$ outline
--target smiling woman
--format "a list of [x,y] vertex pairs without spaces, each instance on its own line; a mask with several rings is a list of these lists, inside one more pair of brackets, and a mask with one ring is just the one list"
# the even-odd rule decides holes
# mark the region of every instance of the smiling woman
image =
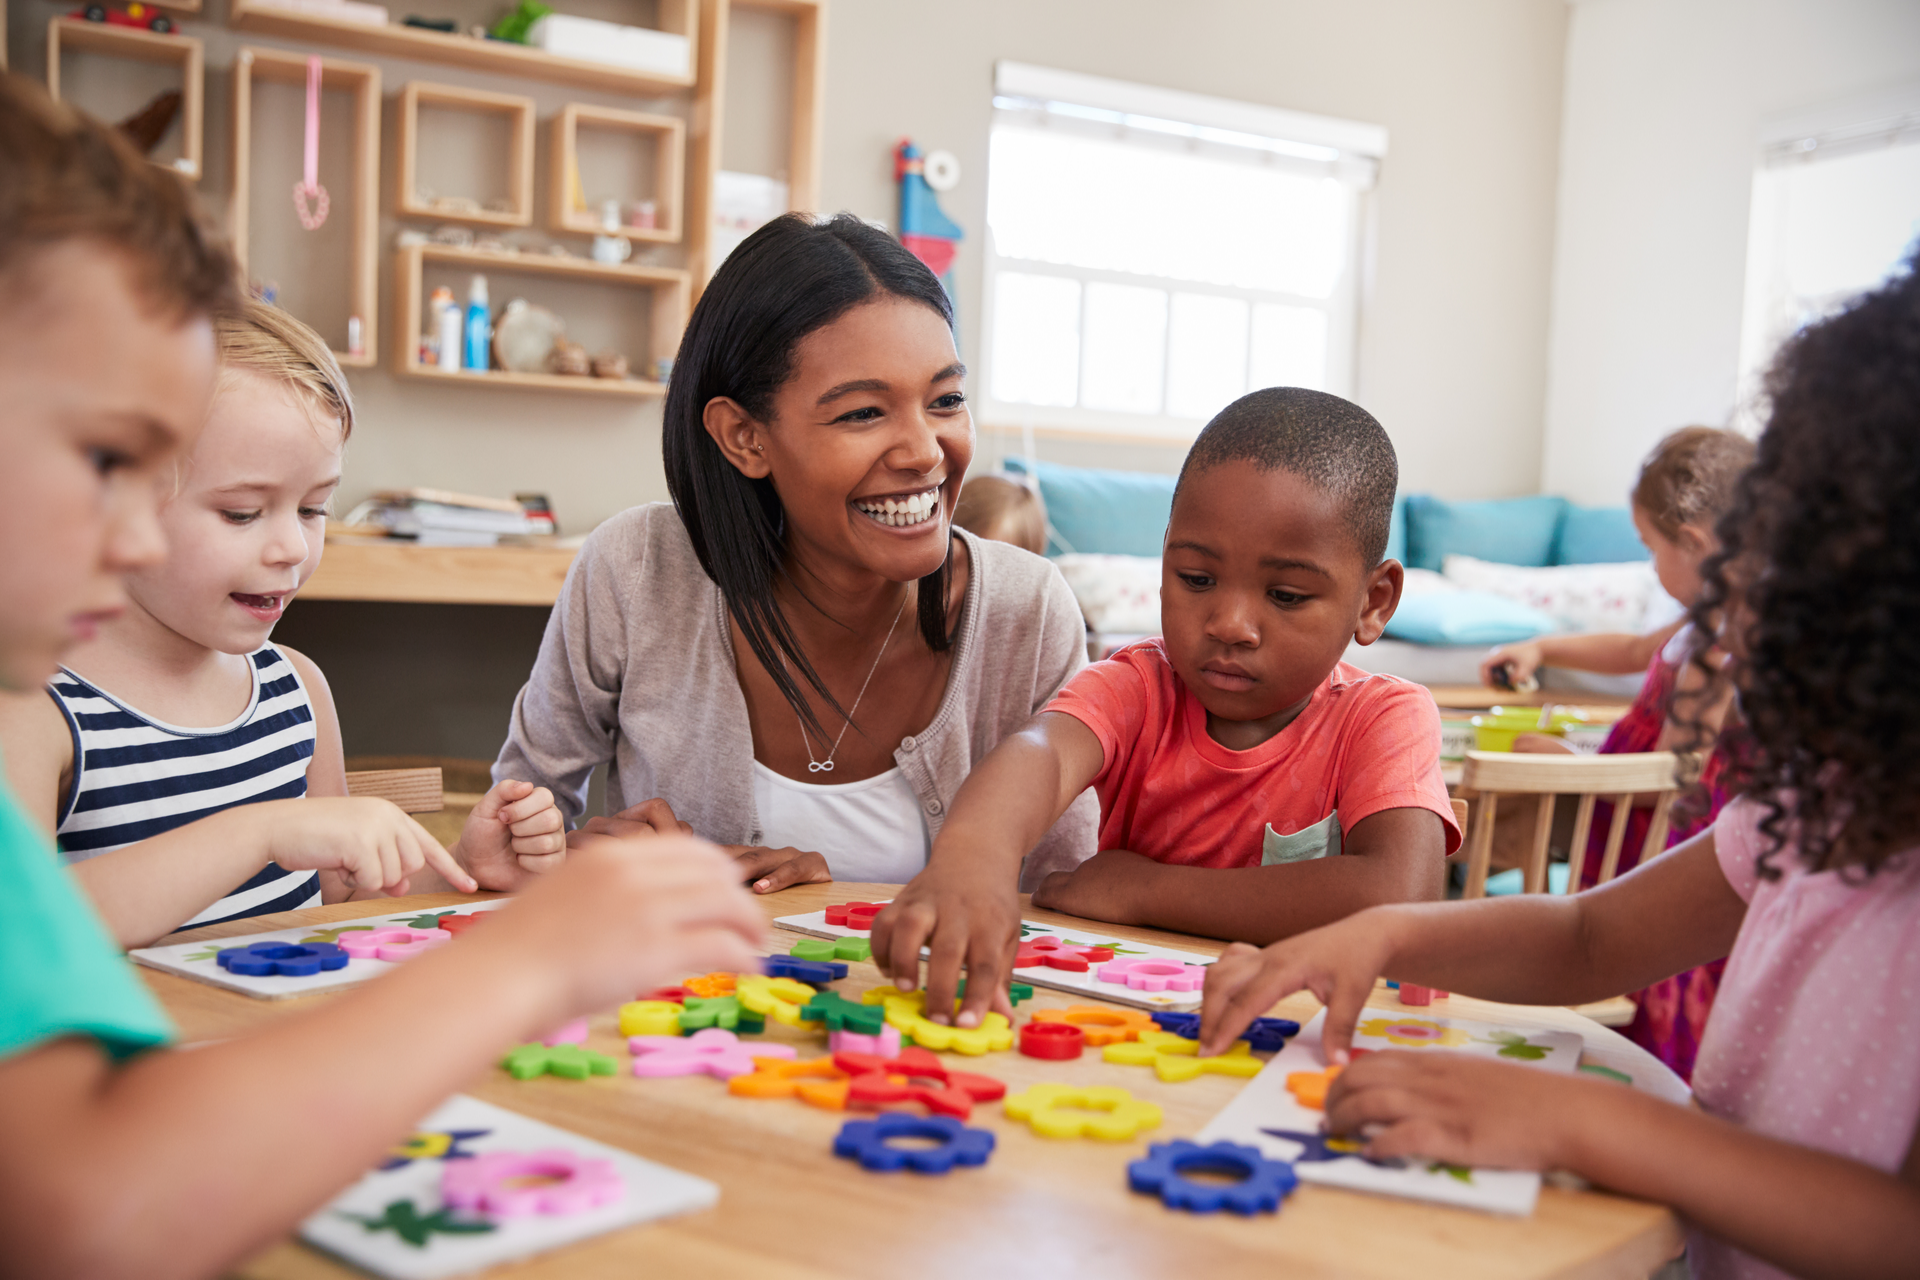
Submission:
[[[594,531],[569,576],[494,772],[550,785],[571,821],[580,817],[591,770],[610,761],[609,810],[586,828],[629,833],[687,829],[731,847],[756,891],[833,878],[901,883],[917,873],[968,769],[1030,717],[1085,660],[1083,624],[1069,589],[1045,559],[955,530],[951,516],[975,443],[947,297],[933,274],[889,237],[845,213],[821,224],[795,214],[768,224],[733,251],[704,293],[685,334],[665,405],[664,458],[673,503],[633,508]],[[1023,884],[1075,865],[1093,851],[1095,812],[1089,795],[1068,812],[1025,860]]]

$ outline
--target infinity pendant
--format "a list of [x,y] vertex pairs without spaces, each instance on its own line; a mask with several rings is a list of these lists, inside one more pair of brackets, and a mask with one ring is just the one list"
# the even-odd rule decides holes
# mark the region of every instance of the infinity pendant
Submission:
[[833,770],[834,766],[834,762],[830,759],[824,762],[809,762],[809,772],[829,772]]

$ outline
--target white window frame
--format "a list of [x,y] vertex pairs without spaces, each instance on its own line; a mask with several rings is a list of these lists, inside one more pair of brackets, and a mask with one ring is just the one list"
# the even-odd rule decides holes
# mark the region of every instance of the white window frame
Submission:
[[1315,309],[1327,314],[1327,391],[1351,397],[1355,380],[1362,253],[1369,195],[1387,148],[1387,130],[1380,126],[1001,60],[995,65],[995,120],[1012,111],[1059,117],[1071,127],[1112,129],[1120,137],[1132,133],[1185,136],[1200,144],[1242,146],[1267,152],[1289,167],[1340,178],[1352,191],[1346,263],[1328,298],[1002,257],[989,224],[986,229],[979,376],[974,395],[982,425],[1190,442],[1204,423],[1179,416],[1004,402],[992,397],[992,356],[998,274],[1005,271],[1070,279],[1082,285],[1083,331],[1086,285],[1100,282],[1155,287],[1168,291]]

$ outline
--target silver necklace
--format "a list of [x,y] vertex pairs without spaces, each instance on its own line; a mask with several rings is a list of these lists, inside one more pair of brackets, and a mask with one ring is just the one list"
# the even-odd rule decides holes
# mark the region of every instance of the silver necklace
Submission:
[[[846,716],[843,726],[825,760],[817,762],[812,755],[811,747],[804,720],[796,714],[803,741],[803,748],[808,756],[810,773],[832,772],[834,768],[834,757],[842,740],[887,649],[900,619],[904,614],[906,599],[904,598],[870,670]],[[783,665],[792,670],[783,655]]]

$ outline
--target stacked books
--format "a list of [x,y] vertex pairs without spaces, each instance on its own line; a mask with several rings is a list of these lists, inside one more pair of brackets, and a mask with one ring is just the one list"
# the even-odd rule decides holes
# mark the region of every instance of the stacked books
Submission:
[[532,513],[519,502],[423,488],[378,492],[348,517],[348,524],[372,524],[384,528],[388,536],[408,539],[424,546],[496,546],[505,538],[519,539],[530,535],[554,533],[554,523],[549,512]]

